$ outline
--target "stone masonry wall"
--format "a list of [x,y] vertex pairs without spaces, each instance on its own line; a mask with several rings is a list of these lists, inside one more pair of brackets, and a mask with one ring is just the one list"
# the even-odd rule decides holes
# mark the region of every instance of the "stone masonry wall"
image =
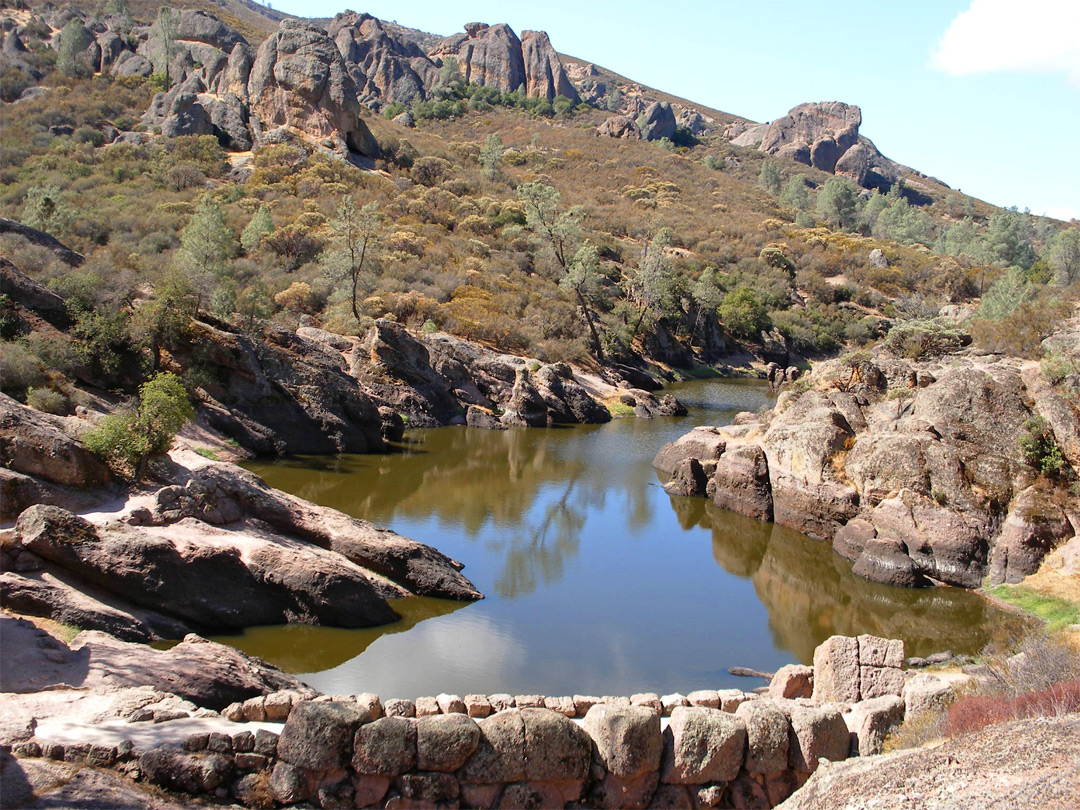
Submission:
[[[304,699],[296,693],[276,693],[235,704],[221,712],[240,732],[190,735],[181,748],[158,747],[144,752],[73,745],[26,744],[16,755],[76,759],[115,768],[173,791],[235,799],[249,808],[301,804],[323,808],[537,808],[560,807],[629,808],[771,808],[782,802],[807,780],[820,763],[880,752],[886,734],[900,722],[914,699],[905,686],[902,642],[864,637],[834,637],[818,648],[814,668],[794,665],[782,668],[760,694],[730,690],[693,692],[689,696],[644,694],[631,697],[451,696],[383,701],[371,694]],[[279,736],[263,727],[255,733],[242,728],[245,721],[284,722]]]

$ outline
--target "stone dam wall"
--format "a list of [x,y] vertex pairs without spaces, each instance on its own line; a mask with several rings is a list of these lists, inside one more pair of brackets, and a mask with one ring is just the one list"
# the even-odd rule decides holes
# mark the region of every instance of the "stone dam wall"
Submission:
[[135,751],[130,744],[115,747],[22,743],[16,753],[113,767],[172,791],[235,799],[249,808],[301,804],[323,808],[523,808],[574,807],[617,808],[771,808],[781,803],[803,784],[821,763],[881,752],[885,736],[910,713],[934,709],[946,689],[933,676],[903,672],[903,642],[872,637],[837,637],[818,647],[814,668],[794,665],[782,668],[762,693],[702,690],[686,696],[646,694],[617,698],[474,695],[382,701],[374,695],[305,698],[289,691],[259,696],[226,708],[222,713],[236,733],[201,733],[188,736],[181,746]]

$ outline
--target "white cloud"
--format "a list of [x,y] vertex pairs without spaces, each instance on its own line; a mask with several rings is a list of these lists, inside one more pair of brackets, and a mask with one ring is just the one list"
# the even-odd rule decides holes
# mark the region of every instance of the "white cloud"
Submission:
[[1080,87],[1080,2],[1076,0],[972,0],[970,7],[952,21],[931,58],[931,64],[936,68],[953,76],[999,72],[1064,73],[1075,86]]

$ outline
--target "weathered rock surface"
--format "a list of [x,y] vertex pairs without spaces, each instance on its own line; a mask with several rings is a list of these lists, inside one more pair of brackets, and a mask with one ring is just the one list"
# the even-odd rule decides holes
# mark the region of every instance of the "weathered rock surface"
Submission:
[[356,86],[334,41],[321,28],[306,22],[288,19],[282,22],[280,29],[260,45],[252,67],[247,89],[257,142],[267,132],[284,126],[338,152],[350,151],[369,156],[378,156],[378,145],[359,115],[360,109]]
[[2,616],[0,622],[5,640],[0,692],[26,693],[63,685],[104,693],[132,687],[149,687],[158,692],[176,695],[196,705],[216,710],[254,696],[289,690],[305,693],[310,691],[298,681],[273,667],[228,647],[191,635],[169,650],[156,650],[145,645],[121,641],[102,632],[88,631],[81,633],[68,645],[34,628],[28,621]]
[[974,810],[999,804],[1047,808],[1071,808],[1080,792],[1080,719],[1075,714],[1057,718],[1023,720],[989,727],[934,748],[905,751],[872,758],[858,758],[820,770],[783,806],[792,810],[828,810],[839,807],[901,807],[917,794],[921,806],[955,810]]
[[[812,389],[797,396],[782,395],[771,422],[698,429],[661,449],[653,465],[669,475],[695,458],[708,478],[704,493],[699,484],[672,483],[684,494],[706,494],[719,506],[784,525],[832,542],[835,551],[853,562],[855,574],[878,581],[911,588],[936,582],[977,588],[989,574],[992,582],[1015,581],[1035,571],[1045,555],[1076,533],[1075,518],[1050,489],[1035,487],[1036,471],[1025,459],[1016,440],[1033,416],[1042,416],[1067,445],[1080,420],[1073,407],[1053,399],[1036,368],[1021,370],[1015,361],[954,356],[932,364],[876,358],[849,369],[832,360],[815,368]],[[885,394],[893,389],[908,389],[908,398],[890,398]]]
[[520,39],[508,25],[500,24],[491,26],[481,23],[470,23],[465,26],[465,33],[444,38],[429,55],[440,63],[449,58],[455,58],[466,82],[497,88],[503,92],[510,92],[521,88],[527,96],[551,99],[561,95],[576,102],[579,98],[545,32],[524,31]]
[[858,135],[862,120],[860,107],[837,102],[799,104],[784,116],[769,123],[730,131],[730,139],[735,145],[759,148],[764,152],[805,164],[827,172],[848,177],[856,183],[867,188],[888,189],[899,177],[900,167],[881,154],[870,140]]
[[326,30],[341,54],[362,103],[376,108],[389,103],[410,103],[415,97],[423,98],[438,80],[438,67],[416,43],[410,42],[388,30],[381,21],[369,15],[345,12],[337,14]]
[[[192,628],[221,630],[292,621],[354,627],[391,622],[397,617],[385,599],[415,594],[470,600],[481,597],[460,571],[463,566],[423,544],[270,488],[256,476],[232,465],[213,463],[189,451],[176,451],[175,459],[161,458],[150,465],[159,488],[127,502],[119,511],[99,514],[93,523],[61,507],[38,502],[22,511],[0,554],[5,606],[91,629],[104,629],[126,639],[147,641],[181,637]],[[78,476],[81,455],[100,464],[62,430],[65,420],[40,414],[3,397],[3,414],[14,446],[8,457],[41,478],[9,470],[4,475],[48,483],[44,476]],[[63,450],[51,461],[48,452],[56,448]]]

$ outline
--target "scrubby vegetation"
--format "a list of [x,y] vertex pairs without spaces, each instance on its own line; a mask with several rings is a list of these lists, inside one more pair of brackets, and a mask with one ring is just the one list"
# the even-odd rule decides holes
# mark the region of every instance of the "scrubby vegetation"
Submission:
[[[0,354],[5,392],[49,410],[70,409],[75,377],[129,392],[187,346],[191,318],[211,318],[256,332],[267,318],[293,328],[304,319],[343,334],[360,334],[373,318],[391,318],[416,329],[439,329],[542,359],[689,369],[718,364],[747,350],[764,360],[780,351],[811,358],[885,340],[889,350],[908,357],[934,356],[969,344],[1039,359],[1042,339],[1074,307],[1080,275],[1080,231],[1021,211],[996,209],[912,176],[885,194],[859,189],[843,178],[734,146],[718,135],[655,144],[595,137],[608,111],[466,85],[449,59],[436,94],[411,106],[415,129],[390,120],[404,108],[365,117],[384,150],[373,172],[296,141],[263,147],[250,157],[230,155],[210,136],[105,144],[105,130],[143,131],[140,120],[161,78],[88,76],[40,51],[48,93],[0,109],[0,214],[45,230],[87,256],[76,271],[15,236],[4,236],[0,247],[16,266],[66,297],[74,326],[43,341],[20,333],[7,305],[0,301]],[[265,33],[252,17],[244,30],[254,41]],[[1067,387],[1077,375],[1048,361]],[[137,18],[151,9],[130,5]]]

